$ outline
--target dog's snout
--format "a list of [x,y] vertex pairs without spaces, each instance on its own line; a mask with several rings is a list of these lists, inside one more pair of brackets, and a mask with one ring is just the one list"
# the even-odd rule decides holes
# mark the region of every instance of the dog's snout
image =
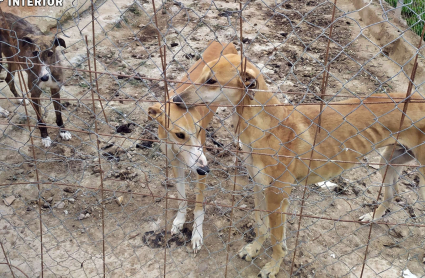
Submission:
[[198,174],[201,175],[205,175],[210,172],[210,170],[208,166],[202,166],[200,167],[199,167],[196,169]]
[[183,103],[183,101],[181,97],[179,96],[181,95],[177,95],[173,98],[173,102],[176,103]]
[[44,82],[48,81],[49,80],[49,76],[47,75],[45,75],[41,77],[40,80]]

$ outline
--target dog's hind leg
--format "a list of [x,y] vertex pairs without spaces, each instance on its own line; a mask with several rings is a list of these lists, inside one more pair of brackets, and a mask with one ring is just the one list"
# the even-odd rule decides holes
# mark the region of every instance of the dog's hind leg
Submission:
[[[394,196],[394,190],[398,193],[398,187],[397,182],[399,177],[403,170],[404,166],[395,166],[389,165],[385,176],[386,167],[388,166],[384,165],[379,169],[382,176],[382,178],[385,174],[384,186],[384,201],[380,204],[376,210],[374,217],[373,216],[373,212],[368,213],[364,215],[359,218],[360,221],[370,221],[375,220],[381,218],[384,214],[387,208],[389,208]],[[409,161],[413,159],[413,155],[411,152],[407,152],[405,148],[397,145],[390,163],[391,155],[393,149],[392,145],[385,148],[383,155],[382,153],[381,163],[386,164],[404,164]]]
[[[418,191],[420,199],[421,205],[422,203],[422,208],[420,209],[424,210],[425,208],[425,166],[421,166],[423,167],[419,168],[419,178],[420,178],[418,186]],[[424,161],[420,161],[421,163],[421,165],[425,165]],[[425,151],[424,149],[423,151]]]
[[178,205],[179,207],[176,218],[174,219],[171,231],[172,234],[178,234],[183,228],[183,226],[186,221],[187,205],[185,189],[184,168],[184,164],[180,162],[178,158],[174,156],[174,154],[170,148],[168,151],[169,160],[171,161],[174,177],[176,180],[176,187],[178,195]]
[[51,93],[53,101],[56,117],[56,122],[57,126],[61,128],[60,133],[61,138],[64,140],[70,140],[72,137],[70,132],[65,130],[62,130],[62,128],[65,128],[62,117],[62,111],[61,113],[62,107],[60,97],[60,88],[58,89],[51,88]]
[[[3,50],[2,45],[2,43],[0,43],[0,73],[2,72],[3,68],[3,60],[2,55],[3,51],[1,50]],[[0,35],[0,42],[3,42],[4,40]]]
[[206,180],[206,175],[200,176],[202,175],[197,175],[196,197],[196,201],[194,213],[194,221],[193,225],[192,240],[191,238],[194,253],[197,253],[201,248],[203,241],[203,225],[204,217],[205,213],[203,207],[204,193]]
[[[419,169],[420,175],[420,179],[418,187],[419,195],[423,204],[422,207],[425,208],[425,168],[424,168],[425,166],[423,166]],[[425,164],[420,163],[423,165]]]
[[[419,172],[419,176],[418,193],[422,203],[422,208],[425,208],[425,145],[423,144],[414,149],[415,157],[421,166],[418,170]],[[425,142],[424,138],[421,138],[420,142]]]

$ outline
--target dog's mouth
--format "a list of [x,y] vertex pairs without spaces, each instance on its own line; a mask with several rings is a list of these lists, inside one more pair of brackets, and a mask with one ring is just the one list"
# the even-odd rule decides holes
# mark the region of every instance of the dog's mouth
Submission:
[[207,106],[212,102],[198,101],[197,102],[189,104],[188,107],[204,106]]
[[211,103],[211,102],[203,100],[204,99],[198,98],[199,99],[189,105],[207,105]]
[[190,108],[202,105],[208,105],[212,102],[207,102],[203,101],[199,100],[201,101],[197,101],[193,103],[176,102],[172,102],[175,103],[178,107],[183,108]]
[[194,102],[192,103],[185,103],[181,97],[180,95],[177,95],[173,97],[173,103],[177,104],[178,107],[185,108],[190,108],[199,105],[208,105],[212,102],[209,102],[205,101],[200,98]]

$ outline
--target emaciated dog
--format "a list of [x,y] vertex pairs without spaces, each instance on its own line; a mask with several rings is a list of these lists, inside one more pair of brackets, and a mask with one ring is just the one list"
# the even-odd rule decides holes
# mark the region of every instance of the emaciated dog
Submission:
[[[192,236],[192,243],[195,254],[201,249],[203,237],[203,231],[202,226],[204,218],[204,213],[202,203],[206,180],[205,176],[209,171],[209,167],[202,148],[205,144],[206,138],[206,129],[214,114],[217,108],[211,110],[204,106],[199,106],[193,109],[179,108],[176,104],[172,103],[163,104],[158,103],[148,109],[149,117],[155,119],[159,122],[158,133],[158,138],[162,140],[161,147],[164,154],[166,146],[168,147],[167,153],[168,159],[171,163],[178,193],[179,203],[179,209],[171,230],[172,234],[177,234],[182,229],[186,219],[187,201],[182,201],[186,199],[185,188],[185,166],[187,165],[197,172],[196,203],[194,213],[194,220]],[[170,92],[170,98],[183,91],[200,76],[202,70],[207,63],[218,58],[222,55],[234,53],[237,53],[235,46],[231,43],[225,46],[213,40],[208,46],[204,52],[202,58],[195,63],[188,71],[189,75],[185,75],[181,81],[187,83],[181,83],[175,91]],[[164,141],[168,141],[174,144],[165,144]]]
[[[200,76],[196,81],[197,84],[214,84],[218,86],[203,86],[192,84],[172,100],[182,106],[198,102],[220,105],[228,104],[235,105],[240,119],[235,118],[235,126],[239,125],[237,133],[243,145],[244,161],[251,176],[259,186],[255,188],[256,209],[264,209],[261,196],[264,191],[267,210],[271,212],[268,216],[273,252],[271,261],[266,264],[260,272],[261,277],[275,277],[287,252],[284,227],[292,186],[302,183],[312,184],[335,177],[344,170],[352,168],[362,156],[377,148],[386,147],[381,160],[381,163],[402,164],[415,158],[421,165],[425,165],[425,104],[413,101],[423,99],[419,94],[413,94],[397,142],[395,137],[399,130],[404,103],[405,94],[373,94],[380,98],[352,99],[327,104],[321,115],[321,130],[312,149],[317,127],[317,121],[320,111],[320,105],[312,105],[290,108],[284,107],[268,88],[259,70],[249,61],[243,74],[244,66],[239,55],[227,55],[209,63],[204,67]],[[257,239],[239,251],[239,256],[249,261],[258,255],[268,231],[262,221],[260,214],[256,212],[257,229]],[[381,217],[393,198],[393,185],[400,174],[402,168],[390,166],[386,175],[384,200],[376,210],[374,220]],[[425,167],[420,170],[419,195],[425,199]],[[359,218],[365,221],[372,221],[372,212]],[[312,150],[314,150],[310,167],[309,162]],[[391,157],[394,144],[396,148]],[[337,163],[337,160],[349,163]]]

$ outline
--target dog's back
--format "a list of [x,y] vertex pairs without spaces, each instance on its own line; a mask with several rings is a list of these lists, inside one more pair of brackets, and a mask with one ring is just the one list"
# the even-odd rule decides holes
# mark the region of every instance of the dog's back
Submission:
[[16,36],[20,39],[24,36],[28,34],[39,35],[44,35],[41,31],[37,26],[30,23],[26,20],[15,15],[10,13],[4,13],[5,18],[7,23],[5,23],[4,18],[0,15],[0,39],[2,43],[2,47],[6,47],[5,43],[8,43],[8,37],[10,36],[15,37],[15,34],[11,34],[9,30],[16,32]]

